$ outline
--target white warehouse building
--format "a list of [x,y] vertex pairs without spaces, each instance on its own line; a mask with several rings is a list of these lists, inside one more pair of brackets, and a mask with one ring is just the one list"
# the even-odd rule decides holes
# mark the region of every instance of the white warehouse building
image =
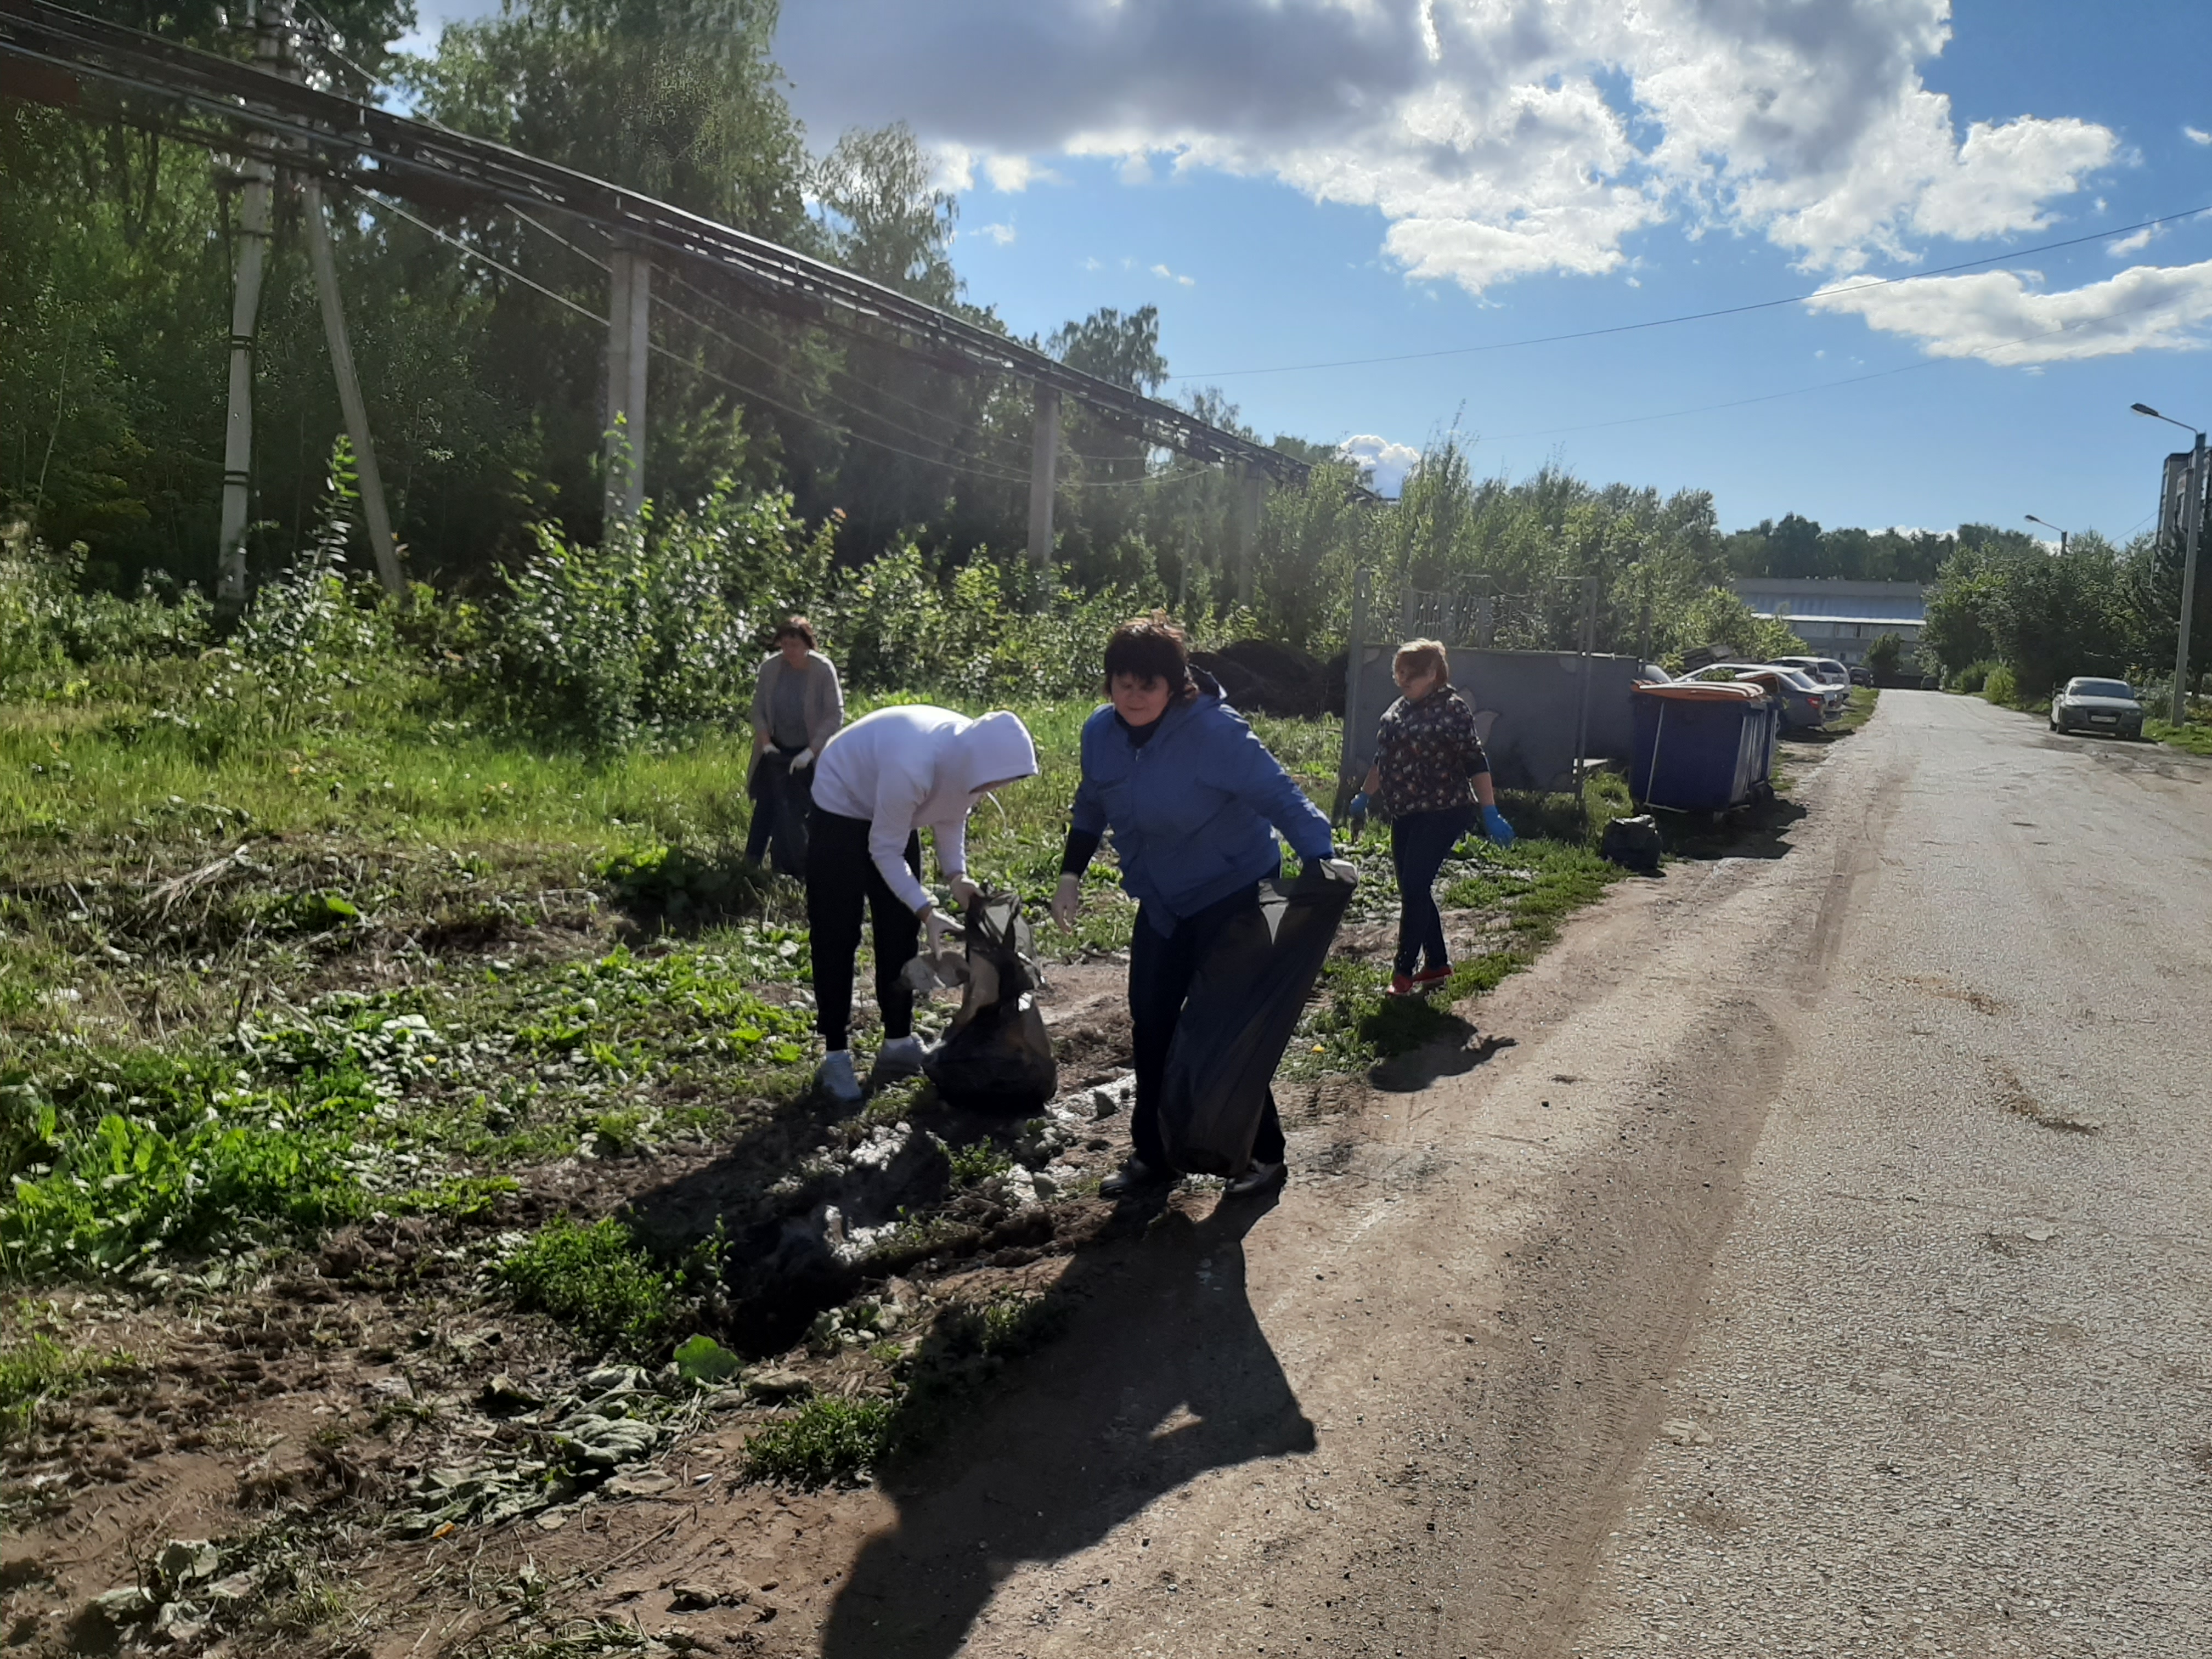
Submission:
[[1742,578],[1731,586],[1756,615],[1785,622],[1814,654],[1829,657],[1850,665],[1862,664],[1875,642],[1885,634],[1894,634],[1905,646],[1907,661],[1913,659],[1925,616],[1925,588],[1919,583],[1820,579]]

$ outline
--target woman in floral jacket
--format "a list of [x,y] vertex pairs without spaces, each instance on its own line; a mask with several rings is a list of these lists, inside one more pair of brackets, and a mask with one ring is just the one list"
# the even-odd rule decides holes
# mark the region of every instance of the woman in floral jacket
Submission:
[[1447,979],[1451,972],[1433,884],[1449,849],[1474,825],[1477,808],[1492,842],[1510,846],[1515,833],[1496,806],[1492,781],[1471,706],[1450,684],[1447,649],[1435,640],[1415,640],[1401,645],[1395,655],[1393,673],[1402,695],[1381,717],[1375,763],[1350,808],[1356,816],[1367,811],[1372,796],[1391,823],[1393,858],[1401,896],[1399,939],[1390,990],[1400,996]]

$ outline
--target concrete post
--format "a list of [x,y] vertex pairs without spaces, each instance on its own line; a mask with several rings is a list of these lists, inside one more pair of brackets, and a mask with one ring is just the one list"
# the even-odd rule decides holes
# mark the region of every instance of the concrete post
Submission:
[[2186,722],[2186,703],[2197,565],[2203,503],[2208,482],[2206,434],[2196,433],[2189,475],[2189,496],[2185,510],[2183,574],[2178,632],[2177,658],[2170,712],[2170,721],[2178,726]]
[[[245,166],[229,338],[230,356],[219,535],[216,610],[220,617],[234,619],[243,608],[246,599],[246,533],[251,507],[253,363],[258,315],[270,234],[276,173],[271,139],[258,136],[247,140],[251,155]],[[265,70],[278,71],[283,58],[283,33],[288,21],[281,0],[261,0],[255,15],[257,63]]]
[[605,421],[605,517],[610,528],[618,520],[635,521],[643,510],[647,436],[647,374],[650,356],[650,255],[641,249],[616,248],[610,261],[610,325]]
[[1242,510],[1239,525],[1238,602],[1249,611],[1255,603],[1256,544],[1264,505],[1265,474],[1248,466],[1242,477]]
[[1035,388],[1035,415],[1028,534],[1028,552],[1040,579],[1040,593],[1048,590],[1052,579],[1054,544],[1054,501],[1057,455],[1060,440],[1060,395],[1056,389],[1040,385]]
[[360,494],[380,579],[388,593],[404,595],[405,584],[392,531],[378,462],[349,343],[319,180],[310,175],[304,181],[303,224],[327,343],[342,408],[355,455]]
[[1355,568],[1351,617],[1346,644],[1346,677],[1343,730],[1340,747],[1340,779],[1331,817],[1341,817],[1352,796],[1358,792],[1363,777],[1356,773],[1356,747],[1362,720],[1359,691],[1369,622],[1370,576],[1364,566]]

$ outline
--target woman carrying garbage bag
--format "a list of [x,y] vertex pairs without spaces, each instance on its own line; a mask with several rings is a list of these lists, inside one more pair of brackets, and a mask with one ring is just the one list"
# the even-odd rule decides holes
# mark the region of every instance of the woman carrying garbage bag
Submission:
[[[1109,1195],[1165,1183],[1174,1177],[1159,1126],[1162,1085],[1171,1042],[1201,959],[1227,924],[1259,903],[1259,884],[1279,875],[1281,861],[1271,824],[1307,862],[1332,857],[1331,828],[1206,674],[1190,666],[1185,635],[1161,612],[1119,625],[1106,645],[1104,667],[1109,704],[1092,714],[1081,733],[1081,773],[1051,915],[1061,928],[1072,928],[1080,910],[1080,880],[1108,828],[1113,831],[1125,890],[1139,902],[1130,952],[1128,990],[1136,1073],[1131,1158],[1100,1189]],[[1271,1094],[1245,1170],[1228,1188],[1233,1195],[1262,1190],[1284,1178],[1285,1138]]]
[[748,792],[754,803],[744,854],[748,860],[757,863],[774,843],[778,872],[802,878],[805,872],[805,817],[808,808],[807,787],[814,761],[844,722],[842,690],[834,664],[817,647],[815,634],[806,617],[793,615],[777,626],[774,636],[775,649],[759,666],[750,714],[755,738]]
[[885,1037],[871,1073],[871,1085],[921,1070],[924,1051],[911,1032],[915,994],[901,975],[925,931],[933,955],[951,927],[921,882],[920,829],[931,829],[939,871],[948,880],[953,905],[963,908],[979,891],[966,872],[965,825],[971,809],[990,791],[1038,771],[1033,738],[1012,713],[993,712],[974,720],[939,707],[909,705],[881,708],[835,733],[815,763],[806,877],[807,905],[817,1027],[828,1049],[817,1079],[833,1101],[849,1107],[864,1097],[848,1047],[852,988],[864,908],[872,919],[878,1000]]
[[1510,847],[1516,835],[1496,805],[1494,789],[1472,706],[1450,685],[1448,653],[1438,641],[1414,640],[1401,645],[1394,659],[1394,677],[1402,694],[1381,717],[1375,763],[1348,809],[1355,818],[1367,813],[1372,798],[1391,821],[1393,860],[1401,892],[1401,918],[1391,993],[1402,996],[1449,978],[1451,972],[1441,915],[1431,890],[1445,857],[1480,817],[1492,842]]

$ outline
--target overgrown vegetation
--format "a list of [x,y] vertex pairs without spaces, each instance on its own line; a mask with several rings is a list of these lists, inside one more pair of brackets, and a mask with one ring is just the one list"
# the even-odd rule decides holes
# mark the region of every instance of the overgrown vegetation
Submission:
[[[2092,531],[2072,536],[2063,555],[2018,532],[1972,526],[1961,529],[1955,551],[1945,560],[1930,593],[1920,648],[1922,658],[1942,672],[1948,688],[2007,705],[2041,709],[2069,678],[2083,675],[2128,679],[2154,702],[2170,695],[2181,585],[2179,550],[2172,538],[2145,533],[2119,548]],[[2199,592],[2194,637],[2212,638],[2212,592]]]

